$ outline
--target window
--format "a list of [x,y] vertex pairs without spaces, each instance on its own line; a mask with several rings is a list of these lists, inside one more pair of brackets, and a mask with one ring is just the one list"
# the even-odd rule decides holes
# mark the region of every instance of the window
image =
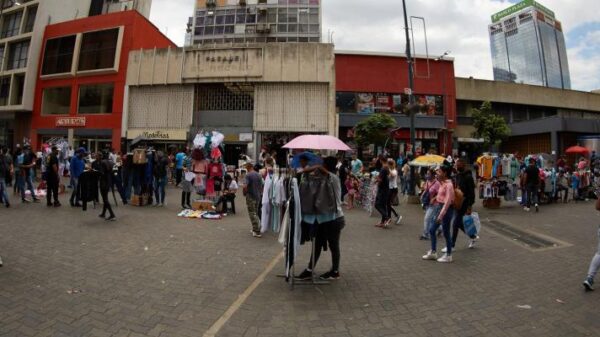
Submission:
[[11,37],[19,34],[19,30],[20,28],[23,11],[19,11],[6,15],[3,19],[1,37],[4,38]]
[[2,77],[4,78],[0,78],[0,104],[1,106],[5,106],[8,104],[8,100],[10,91],[10,87],[11,79],[10,77]]
[[27,15],[24,28],[24,33],[28,33],[33,31],[34,26],[37,13],[37,6],[32,6],[27,8]]
[[79,58],[79,65],[78,69],[81,71],[103,69],[109,69],[114,67],[119,33],[119,28],[114,28],[114,29],[85,33],[83,34]]
[[28,54],[30,41],[28,40],[26,41],[22,41],[13,43],[9,45],[8,63],[5,69],[9,70],[18,69],[26,67],[27,65]]
[[20,74],[18,75],[14,75],[13,86],[13,91],[11,101],[12,101],[11,105],[21,105],[23,100],[24,83],[25,79],[25,75],[24,74]]
[[5,69],[3,68],[5,52],[5,46],[4,44],[0,44],[0,70],[1,70]]
[[76,39],[76,35],[71,35],[47,40],[44,55],[42,69],[42,75],[66,73],[71,72],[74,48]]
[[99,114],[112,113],[114,85],[113,83],[104,84],[82,85],[79,89],[79,99],[78,114]]
[[68,115],[70,111],[71,87],[55,87],[53,88],[47,88],[43,90],[42,109],[42,114],[47,115]]

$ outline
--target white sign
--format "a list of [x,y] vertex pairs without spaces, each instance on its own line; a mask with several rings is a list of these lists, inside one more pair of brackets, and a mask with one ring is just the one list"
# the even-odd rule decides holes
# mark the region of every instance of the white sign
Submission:
[[244,142],[252,142],[253,140],[253,134],[251,133],[240,133],[239,136],[239,141]]

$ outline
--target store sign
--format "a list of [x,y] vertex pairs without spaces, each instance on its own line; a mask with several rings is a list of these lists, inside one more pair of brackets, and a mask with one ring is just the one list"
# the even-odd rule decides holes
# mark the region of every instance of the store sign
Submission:
[[542,5],[536,1],[532,0],[525,0],[512,6],[506,9],[492,15],[491,18],[493,23],[495,23],[506,17],[518,12],[528,7],[533,7],[542,12],[546,15],[555,18],[555,13],[546,7]]
[[60,117],[56,118],[56,127],[66,128],[71,127],[85,127],[86,125],[86,117]]
[[127,139],[134,139],[138,137],[142,137],[149,140],[166,141],[174,140],[181,141],[185,141],[187,138],[187,130],[175,130],[153,129],[149,130],[143,129],[132,129],[127,131]]
[[195,50],[187,51],[185,69],[183,76],[187,78],[212,78],[235,77],[263,77],[263,52],[262,48],[246,48],[232,49],[228,49]]
[[252,142],[253,140],[253,134],[251,133],[240,133],[239,136],[239,141],[244,142]]

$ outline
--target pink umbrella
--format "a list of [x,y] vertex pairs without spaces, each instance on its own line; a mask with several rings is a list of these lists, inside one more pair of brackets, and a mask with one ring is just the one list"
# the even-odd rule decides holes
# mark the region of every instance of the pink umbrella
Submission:
[[296,138],[284,145],[283,147],[289,149],[301,149],[324,150],[329,150],[350,151],[351,149],[343,142],[337,138],[332,136],[326,135],[303,135]]

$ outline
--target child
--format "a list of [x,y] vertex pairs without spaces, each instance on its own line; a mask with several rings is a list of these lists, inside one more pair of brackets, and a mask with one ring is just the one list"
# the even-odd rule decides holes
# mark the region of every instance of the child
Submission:
[[573,173],[571,176],[571,187],[573,190],[573,199],[576,201],[580,200],[579,193],[579,188],[580,180],[579,175],[577,172],[573,172]]
[[347,209],[349,210],[354,208],[354,202],[356,197],[357,197],[359,189],[359,183],[357,179],[353,176],[349,175],[346,180],[345,183],[347,190],[348,188],[347,199]]

